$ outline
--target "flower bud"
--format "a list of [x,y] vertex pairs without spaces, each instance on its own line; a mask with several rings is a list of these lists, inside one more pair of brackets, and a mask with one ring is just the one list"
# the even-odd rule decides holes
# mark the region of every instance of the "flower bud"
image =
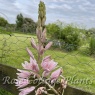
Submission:
[[67,85],[67,81],[64,79],[66,78],[62,79],[61,80],[61,85],[63,89],[66,89]]
[[44,87],[39,87],[36,92],[36,95],[48,94],[47,93],[46,88]]

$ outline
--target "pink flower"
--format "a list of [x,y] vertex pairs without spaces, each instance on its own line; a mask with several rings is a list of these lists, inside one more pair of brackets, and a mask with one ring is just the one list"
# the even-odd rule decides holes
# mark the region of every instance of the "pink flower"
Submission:
[[51,56],[47,56],[42,60],[45,62],[49,62],[51,60]]
[[39,45],[38,47],[38,51],[41,56],[44,52],[45,50],[43,47],[43,46]]
[[42,29],[38,30],[40,29],[37,29],[36,32],[38,40],[41,41]]
[[31,66],[32,68],[32,64],[31,64],[26,61],[25,62],[24,64],[22,63],[23,68],[28,70],[32,70]]
[[44,41],[45,43],[46,37],[46,27],[43,31],[42,33],[42,29],[39,30],[38,28],[36,31],[37,37],[39,41],[43,43]]
[[52,46],[53,42],[50,42],[45,46],[45,50],[47,50]]
[[21,73],[17,73],[18,77],[21,78],[29,78],[32,73],[28,71],[16,69]]
[[31,57],[34,59],[34,56],[31,51],[27,48],[28,49],[26,49],[28,53],[30,56]]
[[41,65],[44,70],[45,71],[49,72],[53,70],[53,68],[54,70],[57,65],[57,62],[54,62],[54,60],[51,60],[50,56],[46,56],[43,60],[41,64]]
[[39,72],[39,68],[37,63],[35,59],[33,60],[30,56],[30,60],[31,68],[34,72]]
[[[32,47],[38,51],[40,55],[41,54],[42,55],[43,54],[45,49],[42,47],[44,46],[39,44],[39,45],[36,44],[33,38],[32,37],[31,43]],[[32,54],[29,50],[28,48],[28,52],[31,57],[32,55]]]
[[30,57],[30,62],[29,64],[26,60],[24,65],[23,63],[22,66],[25,68],[23,69],[32,70],[34,72],[39,72],[39,68],[37,63],[36,60]]
[[21,93],[20,91],[19,95],[26,95],[32,92],[35,88],[33,85],[32,87],[28,87],[23,89],[20,89]]
[[43,75],[44,77],[48,75],[51,70],[52,72],[53,68],[54,70],[57,65],[56,61],[55,63],[53,59],[52,61],[50,56],[46,56],[43,60],[41,64],[41,65],[44,70]]
[[52,83],[56,80],[58,79],[62,72],[62,69],[60,68],[58,69],[52,73],[50,77],[51,79],[51,83]]
[[41,43],[42,41],[42,43],[46,41],[46,27],[42,33]]
[[26,86],[30,83],[28,79],[24,79],[20,78],[15,80],[17,81],[15,83],[17,87],[18,85],[18,88],[22,88]]
[[[32,37],[31,43],[32,47],[38,51],[41,56],[44,52],[46,50],[50,48],[52,44],[52,42],[49,42],[45,47],[44,49],[43,44],[42,46],[40,42],[38,45],[36,44],[34,39]],[[39,37],[39,41],[43,43],[44,41],[45,43],[46,35],[46,28],[41,35],[39,33],[38,35]],[[33,57],[33,55],[29,49],[27,49],[28,52],[31,57]]]
[[37,50],[38,50],[38,48],[36,44],[34,39],[32,37],[31,43],[32,47]]
[[43,77],[45,77],[49,75],[51,73],[47,71],[44,71],[42,74]]

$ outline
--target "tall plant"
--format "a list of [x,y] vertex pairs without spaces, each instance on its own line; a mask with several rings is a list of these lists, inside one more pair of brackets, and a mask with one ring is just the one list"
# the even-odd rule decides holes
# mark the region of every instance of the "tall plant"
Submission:
[[[17,72],[18,79],[16,79],[16,85],[19,89],[20,92],[19,95],[26,95],[30,93],[35,91],[35,95],[40,95],[44,94],[49,95],[53,95],[50,93],[54,93],[54,95],[61,95],[61,92],[65,89],[67,85],[67,81],[65,79],[62,75],[62,67],[59,67],[57,61],[56,63],[53,59],[52,60],[50,55],[45,57],[43,57],[43,55],[47,49],[48,50],[51,47],[52,43],[53,42],[50,42],[46,45],[44,45],[46,38],[46,30],[45,25],[46,15],[45,6],[44,2],[40,1],[39,8],[38,24],[36,32],[38,41],[38,42],[37,44],[33,38],[32,37],[31,43],[32,47],[37,50],[38,56],[37,62],[34,56],[31,51],[27,48],[27,51],[30,56],[30,62],[24,61],[26,62],[22,64],[23,68],[23,70],[16,69],[20,72],[18,74]],[[39,81],[35,84],[33,84],[33,80],[34,82],[35,80]],[[59,82],[59,84],[57,88],[56,82]],[[45,83],[44,84],[44,85],[41,84]],[[33,95],[32,93],[31,95]]]

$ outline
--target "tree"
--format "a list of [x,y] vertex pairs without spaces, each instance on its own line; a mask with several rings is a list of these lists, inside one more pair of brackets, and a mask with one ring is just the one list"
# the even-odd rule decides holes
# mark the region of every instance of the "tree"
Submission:
[[23,17],[23,15],[21,13],[17,15],[16,25],[18,30],[25,32],[34,32],[36,29],[36,24],[31,18]]
[[30,18],[24,18],[23,23],[23,27],[22,25],[23,32],[28,32],[26,31],[30,32],[34,32],[36,29],[36,23]]
[[23,24],[23,19],[24,21],[23,15],[21,13],[17,15],[16,23],[17,27],[17,29],[21,28]]
[[5,27],[8,23],[8,21],[2,17],[0,17],[0,26]]

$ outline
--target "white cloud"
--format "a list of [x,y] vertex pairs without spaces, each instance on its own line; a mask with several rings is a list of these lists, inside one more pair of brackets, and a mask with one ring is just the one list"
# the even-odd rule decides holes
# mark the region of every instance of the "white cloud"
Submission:
[[79,9],[85,12],[87,11],[85,7],[81,5],[77,6],[79,7]]
[[[83,23],[88,27],[95,26],[95,1],[93,0],[41,0],[45,2],[47,11],[47,23],[52,22],[54,22],[59,19],[60,21],[64,21],[69,23],[73,22],[78,23]],[[15,21],[16,16],[18,13],[22,13],[25,17],[26,16],[33,18],[36,22],[37,21],[38,11],[38,4],[40,0],[0,0],[0,12],[4,14],[8,17],[8,21],[12,23],[16,22]]]
[[64,8],[69,10],[73,8],[72,7],[66,4],[63,5]]
[[60,5],[54,4],[50,4],[48,7],[52,9],[58,9],[56,10],[60,9],[67,10],[71,10],[72,8],[72,7],[66,4],[63,4],[59,6]]
[[87,1],[82,5],[91,6],[92,5],[91,2]]

